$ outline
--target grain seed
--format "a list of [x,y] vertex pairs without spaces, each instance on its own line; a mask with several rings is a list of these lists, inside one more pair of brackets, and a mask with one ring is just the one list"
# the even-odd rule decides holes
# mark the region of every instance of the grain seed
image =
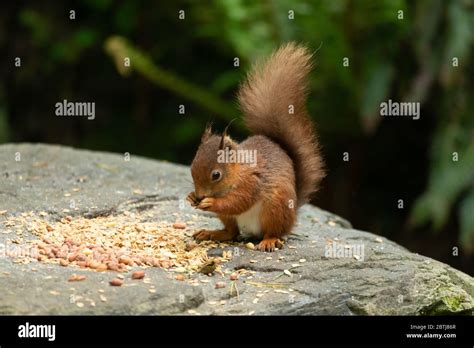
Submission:
[[85,277],[87,276],[74,274],[73,275],[72,274],[68,280],[70,282],[77,281],[81,281],[87,278]]

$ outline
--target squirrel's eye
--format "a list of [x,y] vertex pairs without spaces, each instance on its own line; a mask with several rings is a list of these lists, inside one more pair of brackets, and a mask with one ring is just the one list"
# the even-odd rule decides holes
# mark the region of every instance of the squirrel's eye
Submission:
[[211,175],[212,182],[213,181],[218,181],[221,177],[221,172],[218,170],[214,170]]

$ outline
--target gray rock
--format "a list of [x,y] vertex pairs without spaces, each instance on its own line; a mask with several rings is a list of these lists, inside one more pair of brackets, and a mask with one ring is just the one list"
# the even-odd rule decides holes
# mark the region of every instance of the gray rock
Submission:
[[[0,254],[0,314],[187,314],[189,309],[204,314],[375,315],[474,314],[474,283],[473,278],[445,264],[411,252],[393,242],[370,233],[352,229],[347,221],[326,211],[307,205],[300,210],[298,223],[285,248],[274,253],[263,253],[242,247],[233,247],[234,258],[223,266],[233,271],[242,268],[255,271],[252,279],[242,277],[233,283],[217,274],[211,277],[201,274],[192,276],[209,281],[197,286],[175,280],[170,272],[156,268],[147,269],[147,276],[156,287],[156,293],[150,293],[143,282],[137,281],[135,286],[110,287],[108,281],[114,276],[114,272],[96,272],[42,263],[19,264]],[[120,213],[126,210],[146,210],[157,216],[170,219],[176,212],[184,218],[197,212],[186,204],[178,208],[192,188],[188,167],[132,156],[128,162],[121,155],[34,144],[8,144],[0,146],[0,211],[8,210],[0,219],[0,245],[5,245],[11,238],[2,223],[3,219],[28,211],[49,212],[49,218],[55,220],[67,215],[92,217]],[[196,224],[196,228],[220,227],[217,219],[208,213],[200,213],[203,218]],[[73,283],[65,281],[73,273],[88,275],[86,280]],[[72,198],[63,194],[75,186],[82,188]],[[217,281],[226,281],[227,288],[214,289]],[[210,250],[211,255],[222,253],[222,249]],[[101,300],[100,295],[107,297],[107,302]],[[82,302],[85,306],[79,307],[76,302]],[[327,250],[328,244],[336,247]]]

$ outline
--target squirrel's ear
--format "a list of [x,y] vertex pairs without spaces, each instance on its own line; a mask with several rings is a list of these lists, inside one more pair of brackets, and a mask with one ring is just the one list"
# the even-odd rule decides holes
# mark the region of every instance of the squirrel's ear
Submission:
[[228,146],[229,147],[233,147],[234,144],[232,140],[228,135],[228,129],[229,127],[235,119],[234,119],[229,122],[229,123],[225,128],[222,134],[220,145],[220,149],[223,149]]
[[209,139],[212,134],[212,123],[209,123],[206,127],[205,131],[204,132],[201,137],[201,142],[204,143]]
[[231,149],[233,149],[235,144],[231,138],[227,134],[223,133],[222,135],[220,144],[219,149],[223,150],[227,147],[229,147]]

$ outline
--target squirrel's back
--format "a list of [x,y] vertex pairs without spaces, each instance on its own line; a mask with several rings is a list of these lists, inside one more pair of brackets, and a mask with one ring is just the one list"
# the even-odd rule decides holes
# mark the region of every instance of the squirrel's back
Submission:
[[307,77],[312,68],[311,55],[306,47],[292,43],[288,43],[279,49],[265,61],[255,65],[248,78],[241,86],[238,96],[239,102],[244,114],[244,122],[252,133],[265,135],[284,149],[292,160],[295,172],[298,206],[308,202],[312,193],[316,191],[319,183],[324,176],[323,162],[316,134],[306,109],[306,100],[308,88]]

